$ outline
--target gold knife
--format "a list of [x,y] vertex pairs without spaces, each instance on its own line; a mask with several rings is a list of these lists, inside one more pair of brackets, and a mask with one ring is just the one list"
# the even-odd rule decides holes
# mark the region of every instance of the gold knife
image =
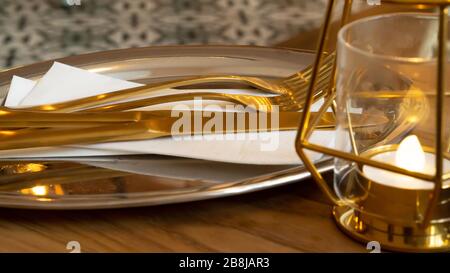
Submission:
[[[178,116],[172,117],[169,110],[148,112],[144,111],[111,113],[45,113],[49,115],[43,120],[24,120],[29,116],[12,110],[9,121],[4,118],[7,114],[0,118],[1,127],[9,126],[18,127],[34,123],[36,127],[48,127],[40,128],[16,130],[0,130],[0,150],[5,150],[77,144],[83,144],[103,142],[139,140],[180,135],[256,132],[297,130],[302,112],[254,112],[252,116],[251,112],[229,112],[183,111]],[[363,127],[380,126],[389,121],[380,117],[369,117],[358,114],[351,114],[353,127]],[[315,128],[333,130],[335,126],[335,119],[333,113],[324,113]],[[209,130],[205,131],[205,126],[214,119],[218,121]],[[78,125],[87,124],[83,127],[63,128],[57,126],[67,127],[72,122]],[[177,126],[185,130],[173,130]],[[257,121],[263,121],[260,127]],[[235,126],[229,126],[230,122]]]

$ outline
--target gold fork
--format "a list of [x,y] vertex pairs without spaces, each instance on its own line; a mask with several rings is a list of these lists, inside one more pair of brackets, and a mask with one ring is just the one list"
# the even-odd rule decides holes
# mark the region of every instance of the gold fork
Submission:
[[[72,112],[83,110],[96,111],[127,110],[143,106],[175,101],[188,100],[198,97],[202,97],[202,99],[212,99],[226,101],[246,105],[264,105],[267,107],[274,105],[278,105],[282,111],[298,111],[302,109],[309,85],[309,81],[312,70],[312,66],[309,67],[286,78],[273,80],[269,80],[253,77],[231,76],[205,76],[146,85],[144,86],[112,92],[65,102],[26,108],[26,110],[35,111]],[[192,92],[146,98],[141,98],[145,95],[149,95],[159,90],[203,83],[219,82],[220,81],[235,81],[248,84],[262,90],[277,94],[278,96],[271,97],[217,93],[211,92]],[[316,97],[318,98],[324,95],[324,91],[328,87],[330,76],[333,70],[335,53],[326,56],[322,62],[319,72],[316,88]],[[133,97],[140,100],[126,102],[123,104],[117,103],[122,100],[128,100]],[[114,106],[104,106],[110,103],[116,103]]]

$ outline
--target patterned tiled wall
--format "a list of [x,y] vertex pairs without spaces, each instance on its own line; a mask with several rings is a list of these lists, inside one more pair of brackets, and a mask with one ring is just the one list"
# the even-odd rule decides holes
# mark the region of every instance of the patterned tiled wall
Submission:
[[7,67],[74,54],[102,50],[140,46],[176,44],[246,44],[269,45],[282,41],[299,32],[318,25],[323,15],[325,0],[0,0],[0,67]]

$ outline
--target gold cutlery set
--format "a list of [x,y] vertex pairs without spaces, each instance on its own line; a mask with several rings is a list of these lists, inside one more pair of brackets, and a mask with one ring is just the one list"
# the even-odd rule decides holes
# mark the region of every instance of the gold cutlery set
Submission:
[[[5,107],[0,108],[0,122],[2,126],[0,133],[0,150],[6,150],[74,144],[80,144],[117,141],[149,139],[168,136],[172,135],[171,128],[178,117],[172,117],[170,110],[127,111],[153,105],[194,100],[198,98],[233,103],[248,107],[256,113],[263,111],[268,112],[268,121],[275,106],[279,125],[268,128],[251,127],[247,116],[244,128],[226,128],[222,130],[217,130],[213,133],[237,133],[263,130],[267,131],[290,130],[296,130],[307,90],[311,73],[311,66],[304,70],[281,80],[270,80],[256,77],[226,76],[203,76],[148,85],[60,103],[17,109],[13,109]],[[261,96],[245,94],[235,94],[208,92],[181,92],[177,94],[151,96],[155,91],[195,84],[212,83],[235,82],[244,83],[270,93],[271,96]],[[313,95],[315,101],[325,96],[334,62],[335,54],[328,54],[318,74],[318,84]],[[321,119],[319,127],[329,129],[334,126],[334,120],[331,114]],[[202,111],[192,111],[191,117],[202,115]],[[214,112],[208,114],[219,115],[226,112]],[[195,134],[200,132],[190,131],[185,134]],[[245,114],[250,115],[250,111]]]
[[[18,108],[0,107],[0,151],[12,151],[11,158],[2,160],[0,166],[0,190],[8,192],[18,191],[33,194],[32,188],[45,187],[48,194],[50,188],[59,187],[64,184],[79,184],[86,180],[100,181],[133,175],[128,172],[81,164],[69,158],[61,160],[24,158],[19,161],[14,158],[15,151],[34,148],[122,141],[145,140],[176,135],[171,130],[179,116],[172,116],[171,110],[140,110],[139,108],[171,102],[183,102],[197,99],[217,101],[247,107],[246,111],[241,113],[209,112],[198,110],[185,110],[182,114],[190,115],[192,124],[198,116],[203,124],[212,116],[221,116],[224,123],[223,128],[215,128],[209,133],[215,134],[296,130],[311,75],[312,65],[288,77],[276,79],[263,77],[231,76],[209,76],[185,77],[181,79],[147,84],[141,87],[127,89],[60,103]],[[243,84],[265,92],[268,96],[209,92],[190,92],[190,89],[181,89],[175,94],[164,94],[161,90],[210,83],[220,84],[229,82]],[[320,84],[315,93],[315,101],[324,97],[334,63],[335,54],[329,54],[319,72]],[[334,114],[328,113],[322,116],[318,129],[334,129]],[[277,122],[264,127],[254,126],[251,121],[254,116],[256,120],[263,111],[270,123],[275,117]],[[231,118],[234,124],[239,124],[238,118],[244,118],[243,125],[227,128],[224,124]],[[182,135],[192,135],[206,133],[191,126],[192,130],[183,131]],[[354,117],[361,120],[362,127],[366,126],[362,118]]]

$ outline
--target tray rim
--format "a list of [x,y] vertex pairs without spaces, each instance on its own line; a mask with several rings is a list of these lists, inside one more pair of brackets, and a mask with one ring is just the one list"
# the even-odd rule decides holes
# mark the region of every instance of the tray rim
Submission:
[[[148,50],[170,50],[185,49],[192,50],[206,48],[221,49],[243,49],[276,50],[284,52],[290,52],[316,54],[314,50],[307,49],[291,48],[279,46],[268,46],[246,45],[163,45],[159,46],[138,47],[115,49],[110,50],[98,51],[74,55],[58,58],[41,61],[29,64],[15,66],[7,69],[0,70],[0,82],[4,84],[8,84],[12,81],[4,79],[16,75],[20,76],[30,70],[34,70],[39,67],[44,70],[48,69],[54,62],[60,62],[69,64],[75,66],[80,63],[80,60],[94,56],[108,55],[119,56],[121,53],[126,52],[135,53],[144,52]],[[85,65],[93,65],[99,63],[98,61],[96,62],[85,63]],[[36,73],[28,74],[28,76],[35,76],[41,72],[34,72]]]

